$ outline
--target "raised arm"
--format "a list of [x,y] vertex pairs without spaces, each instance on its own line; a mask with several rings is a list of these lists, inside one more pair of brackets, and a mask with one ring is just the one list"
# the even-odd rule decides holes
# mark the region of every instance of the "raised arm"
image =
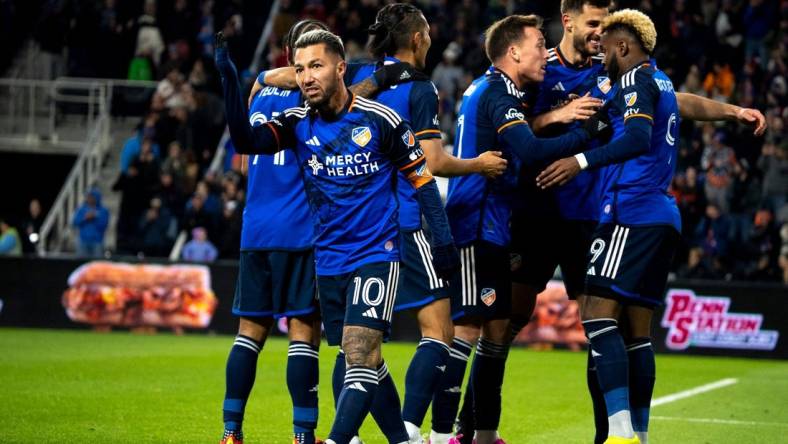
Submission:
[[286,147],[294,145],[292,131],[287,117],[280,119],[275,119],[263,125],[252,127],[248,119],[248,110],[242,95],[237,70],[232,62],[222,33],[217,33],[216,40],[215,59],[217,68],[220,74],[224,93],[225,110],[227,122],[233,144],[238,154],[273,154]]
[[767,127],[765,116],[759,110],[750,108],[745,108],[734,105],[716,101],[693,94],[687,93],[676,93],[680,117],[686,119],[700,121],[731,121],[754,127],[754,136],[761,136],[765,131]]

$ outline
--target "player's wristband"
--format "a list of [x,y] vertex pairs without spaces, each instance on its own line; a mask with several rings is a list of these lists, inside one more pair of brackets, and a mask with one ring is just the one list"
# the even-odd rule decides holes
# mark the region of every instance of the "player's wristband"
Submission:
[[579,165],[581,170],[585,170],[588,166],[588,162],[584,154],[583,153],[579,153],[574,156],[577,161]]

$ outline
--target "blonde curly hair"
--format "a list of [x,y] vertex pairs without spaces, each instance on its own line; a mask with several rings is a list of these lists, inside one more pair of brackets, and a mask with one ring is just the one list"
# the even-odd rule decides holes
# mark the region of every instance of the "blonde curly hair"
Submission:
[[657,34],[653,21],[644,13],[633,9],[624,9],[615,12],[606,17],[602,24],[602,31],[604,32],[611,28],[620,26],[625,27],[633,31],[644,48],[650,55],[656,46]]

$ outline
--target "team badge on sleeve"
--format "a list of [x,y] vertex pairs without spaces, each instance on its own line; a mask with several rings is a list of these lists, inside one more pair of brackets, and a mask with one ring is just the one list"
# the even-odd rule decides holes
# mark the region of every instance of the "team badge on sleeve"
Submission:
[[415,144],[415,137],[411,131],[407,130],[402,136],[402,139],[405,144],[409,147],[413,147]]
[[361,147],[363,147],[367,145],[371,139],[372,135],[369,127],[357,127],[352,130],[352,139],[355,143]]
[[637,92],[630,92],[632,93],[625,94],[624,98],[627,107],[631,107],[632,106],[636,103],[637,99]]

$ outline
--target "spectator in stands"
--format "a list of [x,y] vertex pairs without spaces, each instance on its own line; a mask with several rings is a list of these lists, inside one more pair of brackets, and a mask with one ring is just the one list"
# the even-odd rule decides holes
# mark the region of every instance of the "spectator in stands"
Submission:
[[126,140],[122,149],[120,157],[120,164],[121,172],[125,173],[130,165],[139,157],[141,146],[145,140],[151,141],[151,149],[155,157],[159,158],[160,152],[159,144],[155,142],[156,132],[156,126],[159,116],[155,113],[150,113],[145,118],[140,126],[136,129],[133,136]]
[[731,229],[730,238],[734,244],[741,244],[746,240],[751,228],[755,208],[758,208],[761,200],[761,182],[757,176],[751,174],[749,164],[745,158],[734,166],[734,174],[730,210]]
[[744,245],[743,254],[736,256],[744,264],[744,268],[742,277],[755,280],[779,280],[780,276],[777,272],[782,243],[779,230],[774,221],[774,214],[768,209],[762,209],[756,212],[750,233]]
[[690,68],[684,82],[680,87],[679,91],[685,93],[689,93],[699,95],[703,95],[704,91],[703,86],[701,83],[700,75],[700,71],[697,65],[693,64]]
[[139,222],[137,237],[140,241],[139,251],[143,252],[146,256],[163,257],[168,256],[177,235],[177,223],[168,208],[162,205],[161,199],[157,198],[152,198],[145,214]]
[[699,254],[698,269],[694,271],[694,277],[722,277],[727,269],[728,262],[730,223],[728,216],[722,213],[712,201],[706,206],[706,212],[696,228],[693,250],[689,255]]
[[225,202],[221,223],[222,230],[219,238],[218,245],[221,258],[238,260],[240,249],[243,207],[235,200]]
[[707,96],[715,100],[726,102],[730,101],[735,85],[735,77],[730,67],[727,63],[715,62],[712,70],[706,76],[703,83],[703,87]]
[[137,20],[136,24],[138,28],[137,34],[135,54],[145,57],[150,57],[153,63],[153,72],[157,69],[161,61],[161,56],[165,49],[164,41],[160,30],[156,21],[156,0],[145,0],[143,13]]
[[788,150],[788,142],[782,144],[779,148],[773,143],[767,143],[763,145],[762,154],[758,161],[758,167],[763,173],[763,202],[767,207],[776,212],[780,210],[786,202],[786,195],[788,192],[788,156],[785,155]]
[[40,201],[34,198],[29,202],[29,213],[20,226],[22,233],[22,239],[23,251],[26,253],[31,253],[35,252],[35,247],[39,240],[39,233],[45,217],[42,211]]
[[186,159],[179,141],[171,141],[168,147],[168,154],[162,163],[161,170],[164,173],[170,174],[175,181],[179,182],[183,181],[186,174]]
[[141,185],[143,190],[144,202],[147,204],[157,188],[159,183],[160,166],[159,162],[152,149],[152,143],[149,139],[145,139],[142,144],[138,158],[134,161],[133,165],[136,169],[139,175]]
[[171,173],[163,170],[160,175],[160,181],[156,190],[155,189],[155,194],[161,201],[163,206],[167,208],[177,219],[181,218],[183,214],[185,202],[185,196],[181,187],[174,179]]
[[205,206],[206,196],[200,192],[195,192],[186,205],[181,227],[186,230],[192,230],[197,227],[203,227],[210,234],[215,236],[217,222],[218,216],[208,211]]
[[183,88],[185,84],[185,79],[178,63],[170,62],[165,69],[165,77],[158,83],[156,91],[152,100],[157,104],[157,108],[161,106],[167,109],[171,109],[177,107],[185,105],[183,94]]
[[749,0],[748,4],[745,8],[743,18],[745,42],[745,57],[748,59],[753,58],[757,58],[762,66],[766,66],[767,60],[767,54],[765,42],[769,34],[772,30],[773,23],[774,3],[768,0]]
[[117,191],[121,192],[120,206],[116,228],[116,251],[119,253],[131,254],[135,253],[137,222],[145,209],[147,201],[147,192],[144,187],[136,165],[131,165],[126,172],[122,172],[112,187],[113,191]]
[[701,161],[701,166],[706,172],[705,192],[706,198],[709,202],[714,204],[716,208],[725,213],[729,212],[734,170],[738,162],[735,156],[734,150],[730,147],[724,144],[724,137],[723,133],[718,131],[713,136],[710,143],[704,149]]
[[688,167],[684,173],[678,173],[674,176],[674,180],[672,186],[672,192],[675,197],[680,212],[682,223],[682,237],[684,238],[676,257],[685,258],[688,252],[687,246],[692,244],[694,239],[695,228],[703,216],[706,206],[704,192],[698,177],[697,170],[693,167]]
[[212,262],[217,258],[218,252],[215,246],[208,240],[206,230],[201,227],[197,227],[192,230],[192,240],[186,243],[182,252],[182,259],[194,262]]
[[78,233],[77,254],[81,256],[95,257],[99,257],[103,254],[104,248],[104,237],[109,221],[109,212],[101,203],[101,195],[98,189],[93,188],[87,192],[84,203],[78,208],[72,222]]
[[0,218],[0,255],[5,256],[22,256],[22,244],[17,230],[2,218]]

